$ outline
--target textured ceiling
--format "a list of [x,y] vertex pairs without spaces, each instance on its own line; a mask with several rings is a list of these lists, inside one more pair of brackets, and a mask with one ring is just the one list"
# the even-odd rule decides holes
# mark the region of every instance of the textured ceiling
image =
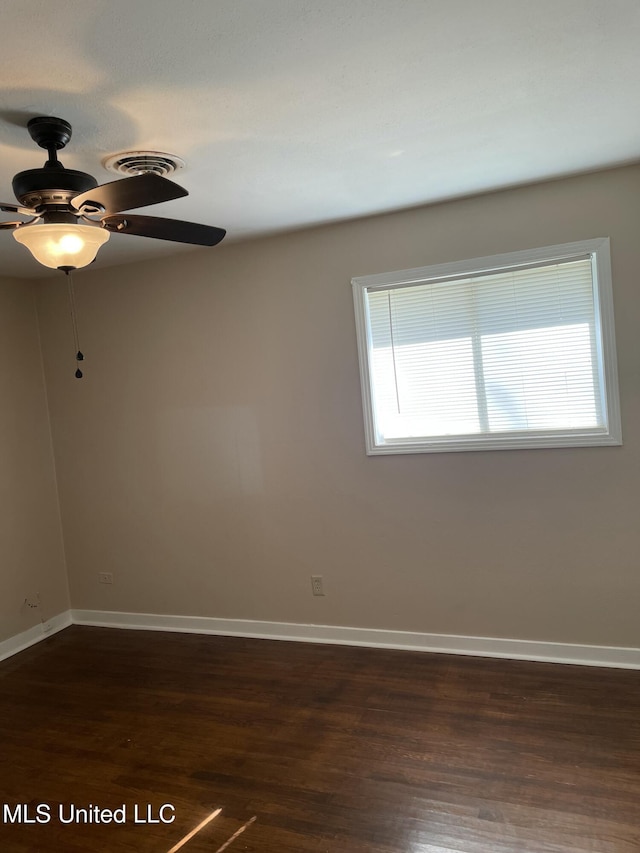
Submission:
[[[61,157],[65,166],[91,172],[101,183],[115,178],[101,166],[106,157],[119,151],[151,148],[179,154],[188,164],[176,177],[191,196],[144,211],[228,228],[230,240],[348,218],[640,160],[640,3],[636,0],[182,0],[26,0],[3,4],[0,43],[3,70],[0,85],[0,200],[13,201],[10,178],[19,170],[41,166],[46,155],[30,140],[24,125],[34,115],[59,115],[72,123],[75,135]],[[174,244],[117,234],[101,249],[96,265],[104,266],[181,251]],[[8,232],[0,232],[0,275],[41,275],[44,271]]]

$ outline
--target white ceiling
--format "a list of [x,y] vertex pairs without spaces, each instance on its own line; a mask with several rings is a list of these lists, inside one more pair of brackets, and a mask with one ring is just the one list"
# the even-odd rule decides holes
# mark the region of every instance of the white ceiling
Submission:
[[[24,0],[2,4],[0,39],[0,199],[12,202],[11,177],[19,170],[40,167],[47,155],[31,141],[24,126],[33,115],[57,115],[71,122],[75,134],[61,158],[65,166],[90,172],[100,183],[116,178],[101,166],[106,157],[122,150],[153,149],[179,154],[188,164],[175,178],[191,196],[144,210],[149,214],[171,216],[227,228],[231,240],[364,215],[634,161],[640,159],[640,3],[636,0],[181,0]],[[116,234],[101,250],[96,265],[104,266],[181,251],[175,244]],[[44,271],[8,232],[0,232],[0,275],[41,275]]]

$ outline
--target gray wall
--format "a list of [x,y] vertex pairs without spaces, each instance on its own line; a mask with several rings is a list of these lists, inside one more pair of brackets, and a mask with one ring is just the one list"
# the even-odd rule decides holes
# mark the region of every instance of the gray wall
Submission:
[[[34,282],[22,280],[0,279],[0,641],[19,633],[68,609],[69,603],[52,452],[37,321]],[[41,608],[28,608],[25,598],[36,604],[39,593]]]
[[[63,282],[41,281],[39,306],[73,606],[82,608],[330,624],[456,634],[640,647],[637,613],[640,586],[637,502],[640,479],[639,343],[640,293],[640,167],[629,167],[347,223],[191,253],[177,258],[76,275],[82,344],[87,355],[85,380],[74,380],[73,345]],[[365,453],[350,278],[362,275],[602,236],[611,236],[624,447],[430,454],[368,458]],[[327,597],[311,597],[309,575],[324,574]],[[98,571],[114,572],[113,587],[97,584]]]

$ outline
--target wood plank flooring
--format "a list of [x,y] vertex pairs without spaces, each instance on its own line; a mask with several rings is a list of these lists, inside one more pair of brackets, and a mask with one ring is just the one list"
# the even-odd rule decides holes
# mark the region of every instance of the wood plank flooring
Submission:
[[[0,815],[0,849],[4,853],[125,853],[167,853],[219,806],[223,812],[181,847],[182,853],[322,853],[638,853],[640,849],[640,672],[233,638],[73,627],[0,664],[0,809],[7,803],[9,814]],[[126,809],[126,824],[60,823],[73,808]],[[50,823],[12,824],[18,804],[28,804],[27,815],[34,819],[39,803],[50,809]],[[163,803],[176,809],[173,823],[133,823],[134,814],[156,818]],[[245,826],[228,848],[223,845]]]

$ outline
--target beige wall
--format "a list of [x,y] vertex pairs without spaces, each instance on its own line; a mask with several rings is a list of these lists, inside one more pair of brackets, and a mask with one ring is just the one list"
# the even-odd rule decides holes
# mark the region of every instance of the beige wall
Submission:
[[[83,608],[346,625],[430,632],[640,647],[638,600],[640,594],[638,500],[640,475],[640,167],[631,167],[251,242],[232,244],[160,261],[77,274],[82,345],[87,355],[85,380],[74,380],[73,347],[63,281],[41,282],[39,302],[73,606]],[[624,447],[432,454],[368,458],[365,453],[350,277],[601,236],[611,236],[624,439]],[[311,597],[309,575],[324,574],[327,597]],[[97,584],[98,571],[114,572],[113,587]]]
[[[35,287],[32,282],[0,279],[0,641],[19,633],[68,609],[69,603],[48,418],[34,294]],[[39,609],[31,609],[25,605],[25,597],[35,604],[39,593],[41,605]]]

